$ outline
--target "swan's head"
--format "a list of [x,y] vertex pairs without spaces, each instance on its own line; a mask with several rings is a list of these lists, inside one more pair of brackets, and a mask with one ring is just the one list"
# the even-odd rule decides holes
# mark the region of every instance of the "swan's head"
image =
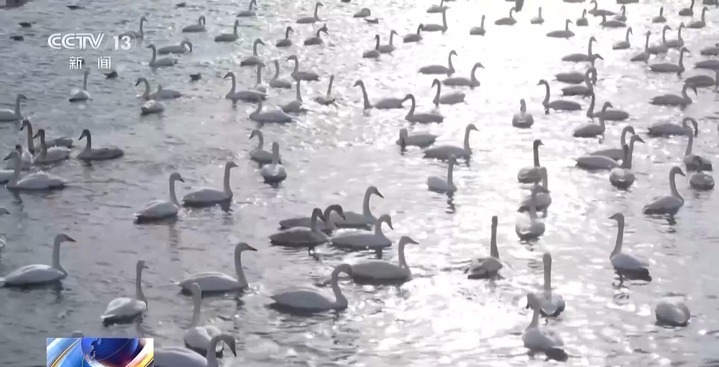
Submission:
[[353,85],[353,87],[362,86],[364,86],[364,84],[362,80],[357,80]]
[[344,220],[346,219],[343,209],[340,204],[332,204],[326,208],[324,213],[323,214],[324,218],[328,218],[330,217],[330,213],[334,211],[335,212]]
[[520,108],[522,108],[526,109],[526,101],[524,99],[520,99]]
[[691,123],[694,129],[693,130],[694,135],[695,137],[697,136],[699,131],[697,122],[694,118],[688,117],[687,117],[682,120],[682,125],[688,127],[688,123]]
[[16,144],[15,147],[15,151],[18,152],[19,155],[22,155],[23,151],[22,145],[18,144]]
[[290,26],[289,25],[286,29],[286,33],[294,33],[294,31],[292,27]]
[[378,34],[376,34],[374,38],[376,42],[379,42],[380,40],[380,35]]
[[528,293],[527,296],[527,303],[526,307],[527,309],[532,308],[530,309],[536,310],[540,309],[541,305],[541,304],[537,296],[532,293]]
[[235,252],[252,251],[257,251],[257,249],[244,242],[239,242],[235,247]]
[[185,46],[185,44],[188,48],[190,52],[193,51],[193,44],[188,40],[186,39],[181,42],[181,45]]
[[691,52],[685,47],[682,47],[680,51],[680,55],[682,53],[686,53],[684,52],[688,53]]
[[438,79],[434,79],[432,83],[432,87],[439,86],[440,86],[441,83],[440,82]]
[[408,94],[404,97],[403,102],[409,100],[415,100],[415,96],[414,98],[413,94]]
[[533,146],[536,147],[542,146],[543,144],[542,140],[540,139],[535,139],[533,142]]
[[19,155],[17,151],[18,147],[21,147],[18,149],[22,150],[22,148],[20,145],[16,145],[16,150],[14,150],[7,155],[4,159],[4,161],[15,159],[19,158]]
[[230,161],[226,163],[226,169],[229,169],[238,167],[238,166],[234,161]]
[[321,209],[319,208],[314,208],[312,212],[312,213],[311,217],[315,217],[318,218],[323,221],[323,222],[327,220],[327,218],[325,218],[323,213]]
[[298,57],[295,55],[291,55],[285,60],[289,61],[294,60],[292,61],[298,62]]
[[382,214],[377,220],[377,223],[381,223],[383,222],[387,224],[390,229],[394,230],[392,223],[392,221],[390,215],[386,214]]
[[146,81],[146,79],[141,77],[142,78],[138,78],[136,82],[135,86],[137,86],[141,83],[145,81]]
[[605,102],[602,108],[602,110],[605,110],[611,107],[613,108],[613,106],[610,102],[606,101],[608,102]]
[[175,172],[173,172],[170,176],[170,180],[175,181],[185,182],[184,180],[179,173]]
[[621,213],[616,213],[609,217],[609,219],[614,220],[615,220],[618,222],[623,222],[624,220],[624,215]]
[[256,129],[253,129],[249,138],[250,139],[251,139],[256,136],[261,136],[262,134],[260,130]]
[[591,36],[589,40],[589,43],[596,42],[597,42],[596,38],[593,36]]
[[143,269],[147,269],[149,268],[146,264],[145,260],[138,260],[136,265],[136,269],[138,272],[142,270]]
[[204,15],[201,15],[198,19],[198,23],[201,23],[199,24],[205,25],[206,23],[206,19]]
[[322,33],[328,34],[328,28],[326,23],[324,23],[322,27],[318,30],[318,34],[320,32],[324,32]]
[[451,56],[457,56],[457,54],[455,50],[451,50],[449,54]]
[[146,22],[148,19],[144,16],[143,15],[140,19],[141,24],[142,22]]
[[237,28],[238,26],[239,28],[239,20],[235,20],[233,27]]
[[149,44],[149,45],[145,47],[148,48],[155,50],[156,48],[157,47],[153,44]]
[[585,9],[583,9],[582,14],[582,18],[584,18],[586,16],[587,12],[587,10]]
[[424,29],[424,25],[420,23],[418,27],[419,30],[423,30]]
[[474,64],[473,69],[482,68],[484,68],[484,66],[479,62],[478,62]]
[[45,136],[45,130],[43,129],[38,129],[38,130],[34,136],[32,137],[35,138],[39,137],[44,138]]
[[21,101],[22,100],[27,100],[27,97],[23,94],[18,94],[17,96],[17,100]]
[[412,237],[407,236],[402,236],[399,241],[399,245],[412,244],[420,244],[411,238]]
[[630,140],[630,142],[638,142],[645,143],[645,142],[641,137],[637,135],[633,135]]
[[473,131],[478,131],[478,128],[472,123],[471,123],[467,125],[466,130],[466,131],[470,131],[475,130]]
[[22,120],[21,127],[20,131],[24,130],[25,127],[30,127],[31,125],[30,120],[26,118]]
[[[573,21],[570,19],[566,19],[566,23],[567,25],[569,24],[573,24]],[[595,37],[592,37],[589,39],[593,38]]]
[[366,191],[367,191],[367,193],[376,195],[382,198],[384,198],[384,197],[375,186],[369,186]]
[[592,55],[592,60],[595,61],[597,60],[595,59],[599,59],[604,60],[602,56],[599,54],[596,54]]
[[397,31],[393,30],[391,30],[391,35],[395,34],[393,35],[399,35]]
[[492,227],[496,228],[498,225],[498,218],[497,216],[493,216],[491,219]]
[[663,32],[667,32],[665,31],[670,30],[672,29],[669,25],[665,25],[663,28]]
[[680,29],[685,28],[685,24],[682,22],[681,21],[679,28],[677,29],[682,30]]
[[[697,171],[701,171],[702,165],[703,167],[703,162],[701,157],[697,155],[694,155],[692,159],[693,163],[697,166]],[[9,214],[8,212],[7,214]]]
[[55,239],[55,243],[70,242],[76,242],[76,240],[64,233],[59,233],[61,234],[56,235]]
[[552,261],[552,257],[550,253],[548,252],[544,252],[543,255],[542,259],[543,261],[543,265],[546,267],[551,266]]
[[542,79],[538,82],[537,86],[538,85],[548,85],[548,82],[546,80]]
[[255,40],[254,43],[256,44],[265,46],[264,42],[260,39],[259,38]]
[[634,129],[631,125],[627,125],[623,130],[625,132],[633,134],[637,134],[636,133]]
[[448,164],[451,165],[456,165],[456,160],[457,160],[455,155],[451,155],[448,160]]
[[234,77],[234,73],[232,72],[228,72],[223,78],[223,79],[227,79],[229,77]]

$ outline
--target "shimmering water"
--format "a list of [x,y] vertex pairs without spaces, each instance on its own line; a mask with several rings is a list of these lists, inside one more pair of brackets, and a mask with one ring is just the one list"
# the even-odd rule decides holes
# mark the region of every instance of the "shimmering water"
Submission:
[[[681,176],[677,184],[686,201],[674,223],[641,215],[641,207],[654,197],[668,193],[668,170],[682,159],[686,138],[649,139],[635,150],[634,167],[638,182],[626,193],[612,188],[605,173],[588,173],[574,168],[573,158],[601,147],[617,147],[620,130],[629,122],[642,136],[650,124],[692,116],[701,123],[694,151],[717,162],[716,93],[704,88],[686,110],[651,106],[647,101],[654,95],[679,92],[682,81],[675,75],[655,74],[628,59],[643,48],[643,32],[651,30],[657,43],[662,25],[649,23],[662,3],[670,26],[677,29],[683,1],[630,4],[626,14],[635,34],[631,51],[612,51],[611,44],[624,38],[625,29],[601,29],[595,17],[570,40],[548,39],[543,34],[579,17],[584,4],[544,3],[544,26],[529,25],[539,3],[527,0],[515,27],[494,27],[494,19],[505,16],[511,4],[502,1],[450,2],[447,33],[426,34],[420,44],[398,44],[398,50],[375,61],[361,59],[362,51],[373,48],[373,34],[414,33],[419,22],[441,23],[440,15],[424,13],[428,2],[401,1],[327,2],[320,12],[330,31],[322,47],[297,46],[316,28],[294,24],[294,18],[312,13],[313,2],[260,1],[259,17],[241,20],[241,40],[231,45],[212,42],[215,34],[231,32],[234,15],[248,4],[225,1],[189,2],[186,8],[176,8],[173,1],[137,2],[87,1],[84,10],[71,11],[54,1],[36,0],[22,7],[0,11],[0,101],[11,103],[19,92],[29,97],[22,110],[50,135],[78,137],[83,128],[91,129],[96,146],[117,145],[127,151],[123,159],[85,166],[73,158],[49,170],[73,182],[66,190],[45,194],[0,194],[0,203],[13,213],[0,219],[8,244],[0,260],[0,275],[28,263],[49,262],[52,238],[59,232],[69,233],[78,243],[64,245],[61,258],[69,272],[62,289],[0,290],[0,365],[42,365],[45,336],[69,335],[73,329],[96,335],[140,335],[156,338],[159,345],[179,345],[191,317],[191,303],[172,283],[191,273],[207,270],[233,272],[231,256],[235,242],[245,241],[260,249],[243,257],[251,290],[240,298],[213,298],[203,301],[204,316],[237,337],[239,356],[222,362],[227,366],[434,365],[475,366],[542,365],[544,360],[527,356],[520,337],[530,318],[523,295],[541,286],[541,252],[550,251],[554,255],[553,286],[567,300],[567,311],[548,324],[563,335],[572,366],[716,365],[719,361],[718,258],[719,229],[713,225],[719,202],[715,193],[696,193]],[[371,201],[375,214],[391,213],[395,230],[386,232],[393,240],[408,234],[422,244],[406,249],[414,280],[400,287],[366,287],[341,282],[351,306],[343,313],[300,318],[266,309],[271,292],[292,286],[326,286],[333,266],[370,257],[370,253],[346,254],[321,246],[319,263],[302,252],[269,246],[268,238],[281,218],[308,214],[313,207],[337,203],[359,212],[364,189],[375,184],[386,198]],[[289,178],[276,189],[265,185],[246,153],[257,144],[247,138],[256,124],[247,118],[254,105],[239,103],[235,108],[223,97],[230,85],[220,77],[232,69],[246,87],[254,84],[254,68],[238,67],[258,36],[269,45],[259,50],[264,61],[298,54],[302,68],[318,71],[322,81],[303,85],[303,97],[312,110],[293,125],[262,127],[267,142],[280,141]],[[571,139],[571,130],[587,121],[583,112],[542,114],[540,78],[550,80],[555,98],[561,85],[552,81],[554,73],[587,67],[559,61],[564,54],[584,52],[590,35],[598,38],[598,104],[608,100],[632,114],[628,122],[608,123],[606,141]],[[467,92],[466,104],[442,107],[443,125],[410,126],[402,119],[407,110],[362,112],[360,91],[351,84],[363,78],[372,99],[415,93],[420,111],[431,110],[432,78],[415,72],[425,64],[444,64],[449,50],[457,50],[457,75],[466,75],[477,60],[486,67],[478,71],[481,87]],[[132,214],[150,200],[167,197],[167,176],[177,170],[187,181],[177,187],[180,196],[195,186],[221,186],[222,167],[228,159],[240,164],[231,174],[235,200],[229,213],[217,208],[183,211],[175,224],[139,226],[132,223]],[[475,153],[469,166],[457,167],[454,176],[460,189],[451,202],[426,190],[427,175],[445,175],[445,164],[422,159],[419,150],[402,155],[394,144],[400,127],[440,134],[439,142],[460,144],[465,125],[472,122],[481,130],[470,138]],[[519,168],[531,165],[531,141],[542,138],[541,161],[549,169],[553,203],[546,218],[547,233],[533,244],[520,243],[513,232],[517,202],[529,191],[514,178]],[[145,44],[130,52],[73,52],[48,49],[47,36],[55,32],[102,31],[112,34],[135,28],[140,15],[147,15]],[[133,294],[135,260],[144,258],[150,266],[143,278],[150,309],[140,324],[102,328],[99,317],[111,298]],[[617,282],[608,259],[617,231],[609,216],[619,210],[627,216],[626,248],[651,260],[652,282]],[[490,216],[499,215],[499,252],[506,265],[500,281],[467,281],[461,269],[472,256],[488,254]],[[94,69],[88,85],[94,100],[81,105],[66,102],[71,88],[81,86],[82,74],[68,69],[69,56],[85,56],[93,70],[96,56],[110,56],[120,78],[108,80]],[[654,325],[653,305],[666,294],[684,295],[694,316],[688,328],[666,329]],[[139,76],[186,94],[182,99],[167,102],[163,116],[139,117]],[[148,44],[176,44],[187,36],[196,49],[172,68],[150,70]],[[717,11],[711,8],[705,29],[682,32],[691,53],[685,59],[689,76],[700,49],[714,44],[719,23]],[[523,97],[537,121],[531,130],[516,131],[510,123]],[[2,124],[0,142],[4,153],[27,140],[14,124]],[[325,92],[329,74],[337,76],[332,93],[340,99],[337,107],[322,107],[310,101]],[[265,109],[294,99],[294,90],[271,90]],[[296,31],[291,50],[276,49],[273,45],[290,23]],[[208,33],[184,35],[178,31],[205,14]],[[381,23],[373,26],[351,16],[362,7],[370,7]],[[482,13],[487,15],[487,36],[470,38],[467,29],[478,24]],[[188,75],[199,71],[204,79],[192,84]],[[600,0],[600,7],[619,10],[613,2]],[[282,77],[288,79],[291,64],[283,63]],[[19,29],[19,21],[34,22],[31,29]],[[679,53],[672,51],[663,59],[675,61]],[[22,33],[24,43],[8,39]]]

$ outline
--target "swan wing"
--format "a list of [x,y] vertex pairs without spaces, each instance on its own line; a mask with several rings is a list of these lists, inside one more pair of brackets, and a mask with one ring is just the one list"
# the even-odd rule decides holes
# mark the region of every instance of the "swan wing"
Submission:
[[383,235],[376,235],[373,233],[360,233],[358,234],[353,234],[338,236],[331,239],[331,243],[336,247],[358,250],[361,249],[378,249],[390,247],[392,246],[392,242]]
[[644,214],[661,214],[674,213],[683,205],[683,201],[673,196],[663,196],[644,206],[643,211]]
[[526,330],[522,337],[525,347],[535,350],[546,351],[563,346],[563,341],[558,334],[548,329],[536,327],[531,327]]
[[427,182],[428,188],[431,190],[445,192],[450,190],[449,184],[443,178],[436,176],[429,176]]
[[145,302],[133,298],[125,297],[122,297],[111,300],[101,318],[103,320],[122,317],[128,317],[140,314],[146,310],[147,306]]
[[676,326],[682,326],[687,324],[691,315],[689,310],[685,304],[681,302],[674,302],[662,301],[655,307],[655,314],[657,321],[666,324]]
[[154,366],[159,367],[207,367],[207,362],[206,358],[195,352],[183,347],[169,347],[165,348],[157,348],[154,352]]
[[385,98],[378,101],[374,104],[374,107],[380,109],[385,109],[402,108],[403,99],[395,98],[390,98],[392,97],[388,98]]
[[430,66],[425,66],[419,69],[420,74],[421,73],[428,74],[448,74],[450,70],[445,66],[441,65],[428,65]]
[[639,258],[633,255],[621,252],[611,257],[611,262],[616,270],[635,271],[648,268],[649,264],[646,260]]
[[42,190],[50,188],[60,187],[64,186],[66,182],[61,178],[57,176],[43,172],[35,172],[37,173],[30,174],[24,177],[17,182],[17,187],[28,190]]
[[[405,145],[411,145],[421,147],[426,147],[432,145],[435,141],[437,137],[431,134],[417,134],[408,136],[405,140]],[[397,144],[400,144],[400,141],[398,139]]]
[[269,152],[264,150],[254,149],[256,150],[251,151],[250,154],[250,158],[255,161],[259,163],[271,163],[272,161],[272,153]]
[[13,170],[0,170],[0,183],[5,183],[9,181],[12,176],[13,176],[14,172]]
[[195,274],[194,274],[185,279],[178,284],[187,292],[191,292],[191,286],[193,283],[197,283],[203,292],[218,292],[236,290],[244,288],[248,285],[242,285],[233,277],[224,273],[218,272],[204,272]]
[[320,311],[332,309],[335,303],[316,291],[301,289],[299,290],[295,290],[283,292],[272,296],[271,297],[278,306],[308,311]]
[[179,208],[171,202],[163,200],[156,200],[149,203],[140,211],[135,214],[136,217],[141,218],[162,218],[177,215]]
[[15,285],[32,284],[49,282],[63,279],[66,275],[58,270],[48,265],[42,264],[33,264],[24,266],[8,274],[4,279],[5,284],[10,285]]
[[552,316],[556,316],[560,314],[565,308],[565,302],[562,296],[551,292],[542,292],[537,296],[541,301],[541,308],[542,312],[546,315]]
[[342,228],[368,228],[375,223],[375,218],[370,216],[365,216],[362,214],[352,211],[348,211],[344,212],[345,219],[341,217],[333,210],[330,215],[330,219],[337,227]]
[[270,236],[271,242],[282,245],[295,246],[301,247],[308,246],[315,246],[327,242],[329,238],[322,233],[314,233],[311,229],[302,227],[297,227],[291,228],[276,233]]
[[211,188],[201,188],[187,194],[183,197],[183,201],[188,204],[197,203],[215,202],[224,201],[230,198],[222,191],[217,189]]
[[445,145],[424,150],[424,158],[431,158],[447,160],[453,155],[457,158],[465,158],[469,155],[463,150],[465,149],[455,146]]
[[520,182],[525,183],[531,183],[539,181],[542,179],[541,170],[542,167],[526,167],[519,170],[517,178]]
[[620,166],[617,162],[609,157],[597,155],[591,155],[587,156],[580,157],[576,159],[576,163],[577,167],[591,170],[610,169]]
[[307,217],[294,217],[296,218],[291,218],[279,221],[279,225],[281,229],[284,229],[296,227],[304,227],[309,228],[311,224],[311,218]]
[[492,257],[488,257],[484,258],[477,258],[473,259],[470,265],[467,270],[468,277],[473,278],[486,278],[491,277],[497,274],[503,267],[503,265],[499,259]]
[[352,277],[356,279],[377,281],[388,280],[407,279],[410,275],[409,269],[402,268],[397,265],[389,263],[385,261],[367,261],[352,265]]

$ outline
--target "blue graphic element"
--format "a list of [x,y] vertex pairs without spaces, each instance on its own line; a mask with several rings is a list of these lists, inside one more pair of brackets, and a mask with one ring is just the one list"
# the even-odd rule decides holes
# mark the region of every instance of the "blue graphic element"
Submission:
[[81,344],[82,352],[88,360],[100,365],[110,367],[124,367],[138,355],[141,349],[140,338],[83,338]]

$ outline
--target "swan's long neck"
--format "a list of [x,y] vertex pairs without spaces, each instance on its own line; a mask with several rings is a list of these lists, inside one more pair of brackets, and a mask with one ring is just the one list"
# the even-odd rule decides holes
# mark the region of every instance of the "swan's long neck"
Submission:
[[236,88],[237,84],[235,75],[234,74],[230,74],[231,82],[231,88],[228,94],[232,95],[236,93]]
[[348,300],[343,294],[339,286],[338,281],[338,277],[339,275],[337,271],[332,273],[331,284],[332,290],[336,298],[335,303],[336,308],[346,308],[348,305]]
[[230,187],[230,173],[231,167],[226,165],[224,175],[223,181],[224,191],[226,195],[230,196],[232,195],[232,191]]
[[380,39],[381,38],[377,37],[375,39],[376,43],[375,41],[375,50],[379,50],[380,44]]
[[544,283],[543,287],[545,291],[551,291],[552,287],[551,286],[551,265],[552,265],[551,261],[552,260],[548,261],[544,264]]
[[200,323],[201,311],[201,292],[193,292],[192,298],[193,304],[193,309],[192,320],[190,326],[190,328],[196,327]]
[[[594,43],[590,40],[588,44],[588,55],[590,59],[591,59],[593,55],[592,48],[592,43]],[[568,29],[568,23],[569,25],[568,21],[566,24],[567,26],[567,31]]]
[[89,73],[85,72],[83,78],[83,90],[87,91],[87,86]]
[[141,19],[140,21],[139,32],[143,37],[144,35],[144,19]]
[[334,77],[331,77],[328,85],[327,94],[328,99],[331,95],[331,92],[334,79]]
[[464,140],[463,145],[465,152],[470,152],[471,150],[470,143],[469,139],[471,130],[468,127],[465,132]]
[[21,159],[19,154],[13,159],[14,161],[14,168],[13,166],[14,171],[7,185],[11,187],[16,186],[20,176],[21,166]]
[[246,278],[244,272],[241,259],[241,251],[236,251],[234,260],[235,264],[235,270],[237,278],[238,283],[242,285],[248,284],[247,283]]
[[675,178],[676,174],[675,172],[670,172],[670,188],[671,194],[675,197],[679,199],[683,202],[683,198],[679,193],[676,186],[676,182]]
[[21,98],[16,98],[15,108],[14,111],[17,118],[19,119],[23,116],[21,116],[20,106]]
[[258,130],[256,134],[256,135],[258,139],[258,144],[256,149],[258,150],[262,150],[264,145],[264,138],[262,132]]
[[373,215],[371,212],[370,204],[370,200],[372,193],[372,192],[368,190],[365,194],[363,198],[363,216],[368,217],[373,217]]
[[89,134],[88,132],[85,136],[86,141],[86,145],[84,150],[86,151],[90,151],[92,147],[92,140],[90,132]]
[[490,256],[494,258],[499,259],[499,255],[497,245],[497,226],[493,225],[491,230],[490,251]]
[[536,198],[537,194],[536,190],[533,189],[531,193],[530,201],[529,206],[529,218],[533,220],[538,218],[536,204]]
[[615,246],[611,254],[611,256],[613,256],[621,252],[622,248],[623,239],[623,235],[625,223],[623,218],[620,218],[618,221],[617,237],[616,239]]
[[[447,24],[446,15],[446,11],[444,11],[442,12],[442,16],[443,28],[446,30],[448,28]],[[703,16],[702,19],[703,21]]]
[[300,83],[301,82],[297,81],[296,88],[296,99],[297,101],[302,102],[301,92]]
[[54,243],[53,247],[52,260],[52,267],[66,275],[68,274],[67,270],[61,265],[60,258],[60,246],[61,242],[56,240]]
[[543,104],[546,105],[549,103],[550,95],[550,88],[548,84],[549,83],[544,83],[545,89],[545,97],[543,101]]
[[630,142],[629,147],[626,159],[626,163],[625,168],[627,169],[631,169],[632,167],[633,152],[635,144],[635,141],[633,140],[631,141]]
[[594,94],[592,94],[590,98],[591,98],[590,102],[586,115],[587,117],[592,118],[594,113],[594,109],[596,100],[596,98]]
[[647,52],[649,48],[649,41],[650,35],[648,32],[645,39],[645,52]]
[[434,104],[438,106],[439,104],[439,100],[441,93],[441,85],[440,83],[436,83],[436,92],[435,96],[433,100]]
[[662,43],[665,44],[666,44],[666,32],[668,29],[669,28],[664,28],[662,34]]
[[540,167],[539,154],[539,145],[537,144],[536,143],[533,147],[533,161],[534,167]]
[[485,17],[483,16],[481,19],[481,21],[480,28],[484,28],[485,21]]
[[691,133],[687,134],[688,137],[687,144],[685,152],[685,156],[689,155],[692,153],[693,147],[693,133]]
[[386,216],[385,218],[381,218],[375,221],[374,226],[374,234],[377,236],[383,236],[382,227],[382,223],[386,221]]
[[478,80],[476,77],[476,71],[479,67],[480,66],[476,65],[472,68],[471,75],[471,80],[473,84],[475,84],[479,81]]
[[453,54],[451,52],[448,57],[448,67],[451,73],[452,71],[452,74],[455,70],[452,62],[452,58]]
[[45,139],[45,135],[44,132],[40,134],[40,147],[41,145],[40,155],[41,157],[45,157],[46,156],[48,147],[47,147]]
[[258,65],[257,69],[256,84],[259,85],[261,84],[262,80],[261,73],[262,67]]
[[416,106],[416,102],[414,96],[411,96],[410,99],[411,104],[410,109],[406,116],[406,118],[409,118],[413,116],[415,111]]
[[278,165],[280,161],[279,147],[273,144],[272,153],[272,165]]
[[293,59],[294,63],[293,74],[298,72],[299,70],[299,61],[297,59]]
[[393,40],[394,32],[391,32],[390,34],[389,41],[389,45],[392,46],[393,46]]
[[599,118],[599,124],[603,132],[606,128],[605,121],[603,116],[605,115],[601,114]]
[[289,39],[290,28],[288,27],[285,32],[285,39]]
[[629,42],[629,36],[630,32],[629,29],[628,29],[625,35],[625,42]]
[[691,98],[689,96],[687,92],[688,87],[687,84],[685,84],[682,90],[682,97],[684,101],[691,102]]
[[319,8],[319,4],[316,4],[314,11],[314,19],[319,20],[318,13]]
[[539,309],[537,309],[533,307],[533,315],[530,324],[527,329],[536,328],[538,327],[539,319],[540,314]]
[[156,62],[156,53],[157,55],[156,48],[154,47],[151,48],[152,52],[152,57],[150,63],[151,64],[152,64]]
[[365,85],[362,83],[360,85],[363,97],[364,107],[364,109],[368,109],[372,107],[371,103],[369,100]]
[[277,80],[279,76],[280,72],[280,70],[279,61],[276,60],[274,61],[275,71],[274,75],[271,80]]
[[255,41],[253,44],[253,54],[254,56],[258,56],[257,49],[257,48],[259,44],[259,42]]
[[311,220],[310,227],[313,232],[317,233],[322,232],[319,230],[318,223],[318,215],[313,211],[311,218]]
[[147,300],[143,292],[142,287],[141,281],[142,277],[142,267],[141,267],[137,269],[136,280],[136,299],[144,302],[147,303]]
[[169,181],[169,190],[170,200],[175,206],[179,207],[180,205],[176,196],[175,185],[175,180],[176,180],[173,176]]
[[409,268],[407,265],[405,255],[405,248],[406,246],[404,242],[400,242],[398,246],[398,250],[399,266],[400,268],[409,270]]
[[238,34],[238,32],[239,22],[236,21],[233,27],[233,35],[237,36]]
[[448,166],[447,178],[447,182],[449,186],[452,186],[453,184],[453,177],[454,163],[452,162],[450,162]]
[[145,79],[143,77],[142,81],[145,88],[144,92],[142,96],[142,97],[146,99],[149,98],[150,92],[150,87],[149,82]]
[[28,122],[26,126],[27,130],[27,143],[28,149],[30,152],[34,152],[35,148],[34,149],[33,129],[32,125]]

